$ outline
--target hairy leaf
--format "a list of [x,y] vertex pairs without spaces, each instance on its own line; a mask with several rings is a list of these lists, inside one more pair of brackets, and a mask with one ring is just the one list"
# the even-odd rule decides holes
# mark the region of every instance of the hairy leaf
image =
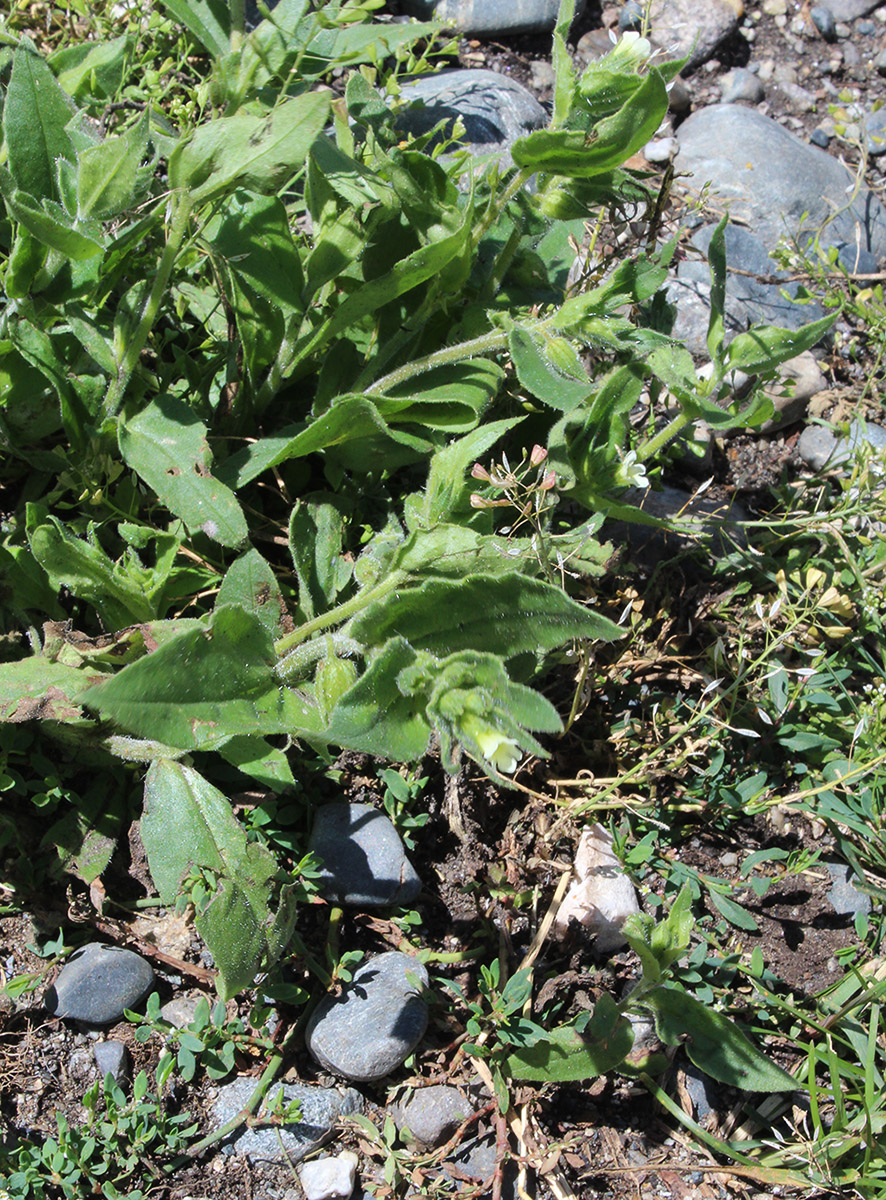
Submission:
[[0,664],[0,721],[15,723],[41,719],[56,721],[68,721],[80,717],[82,712],[77,698],[86,686],[103,678],[100,673],[91,673],[41,657],[35,656],[18,661]]
[[354,622],[353,636],[368,645],[380,645],[390,637],[400,636],[416,649],[444,655],[471,648],[507,657],[550,650],[573,638],[613,640],[624,635],[614,623],[571,600],[560,588],[514,573],[500,576],[481,575],[465,576],[459,581],[431,580],[416,588],[383,598],[367,608]]
[[270,566],[257,550],[250,548],[230,566],[222,582],[216,601],[217,609],[229,604],[237,605],[258,618],[263,627],[275,638],[282,634],[282,623],[286,613],[285,606],[278,582]]
[[[195,924],[213,955],[219,971],[218,991],[223,1000],[252,985],[257,972],[274,964],[291,934],[296,914],[290,888],[277,885],[277,863],[270,851],[259,843],[250,844],[226,797],[193,769],[180,763],[161,759],[151,764],[145,782],[145,801],[140,830],[152,876],[164,903],[174,903],[181,891],[183,881],[197,873],[213,886],[207,903],[198,903]],[[276,893],[280,897],[274,912]]]
[[505,1071],[510,1078],[520,1081],[545,1082],[570,1082],[593,1078],[606,1073],[622,1063],[632,1048],[634,1035],[630,1022],[620,1016],[615,1002],[604,992],[597,1003],[591,1020],[581,1033],[572,1026],[562,1026],[553,1030],[543,1038],[510,1054],[505,1061]]
[[72,101],[60,87],[50,69],[28,40],[23,39],[15,52],[12,72],[3,108],[3,127],[10,171],[15,186],[35,200],[58,199],[56,165],[59,158],[75,161],[74,147],[66,127],[76,110]]

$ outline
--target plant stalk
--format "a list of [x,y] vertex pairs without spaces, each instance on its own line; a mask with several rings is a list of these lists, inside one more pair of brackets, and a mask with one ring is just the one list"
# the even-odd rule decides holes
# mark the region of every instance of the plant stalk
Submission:
[[342,623],[358,613],[370,603],[391,593],[403,584],[407,575],[401,571],[394,571],[384,580],[372,587],[359,593],[351,599],[320,615],[307,622],[275,643],[275,654],[280,658],[318,632],[334,625]]
[[107,419],[116,415],[122,402],[127,387],[152,329],[157,319],[173,268],[186,236],[193,206],[191,198],[184,191],[174,194],[172,202],[172,214],[168,237],[151,289],[143,305],[137,325],[130,338],[115,376],[110,382],[103,404],[103,416]]
[[373,393],[382,393],[418,375],[438,367],[459,362],[465,359],[484,356],[507,348],[507,332],[497,330],[474,339],[441,349],[411,363],[406,364],[374,382],[368,390]]

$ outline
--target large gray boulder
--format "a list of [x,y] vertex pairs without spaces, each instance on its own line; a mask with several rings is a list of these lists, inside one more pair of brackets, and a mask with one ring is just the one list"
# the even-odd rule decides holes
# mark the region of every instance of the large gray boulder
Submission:
[[685,70],[689,70],[708,60],[712,56],[718,45],[732,34],[738,26],[741,14],[741,5],[727,0],[650,0],[648,11],[650,26],[650,40],[665,53],[668,58],[675,59],[689,56]]
[[853,197],[855,178],[836,158],[800,140],[777,122],[752,109],[721,103],[697,111],[684,122],[679,131],[680,149],[673,165],[684,186],[697,193],[710,183],[712,200],[729,208],[732,221],[747,225],[767,248],[773,248],[782,236],[802,235],[800,240],[808,242],[820,228],[822,245],[856,244],[856,238],[880,260],[886,255],[886,209],[863,185]]
[[[552,30],[556,22],[560,0],[403,0],[404,11],[423,20],[440,20],[453,24],[459,32],[489,35],[508,35],[523,32],[541,32]],[[584,10],[584,0],[577,0],[576,16]]]

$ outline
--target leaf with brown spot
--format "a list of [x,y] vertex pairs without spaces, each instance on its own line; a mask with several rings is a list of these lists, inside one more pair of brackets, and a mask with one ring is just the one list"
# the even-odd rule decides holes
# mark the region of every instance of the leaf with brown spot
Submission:
[[81,717],[81,708],[73,700],[83,689],[101,680],[102,676],[38,657],[33,657],[16,662],[0,664],[0,721],[19,723],[31,720],[46,720],[67,721]]

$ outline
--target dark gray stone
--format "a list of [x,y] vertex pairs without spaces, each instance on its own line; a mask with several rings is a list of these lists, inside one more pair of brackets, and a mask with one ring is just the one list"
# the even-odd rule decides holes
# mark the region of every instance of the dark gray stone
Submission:
[[317,810],[308,848],[320,859],[322,866],[319,881],[322,895],[335,903],[358,907],[379,907],[409,903],[419,894],[422,883],[408,860],[401,840],[388,816],[370,805],[338,803],[324,806]]
[[623,497],[624,503],[640,508],[649,515],[669,523],[669,528],[665,530],[622,521],[605,522],[602,536],[618,545],[628,545],[634,562],[649,567],[692,548],[701,542],[709,545],[712,552],[719,555],[727,554],[735,544],[742,546],[747,542],[740,525],[750,519],[746,511],[735,502],[725,504],[711,499],[706,493],[694,501],[692,494],[680,488],[666,486],[658,491],[631,489]]
[[458,1127],[472,1112],[471,1105],[456,1088],[448,1085],[432,1085],[417,1089],[391,1107],[391,1114],[398,1129],[407,1129],[416,1143],[423,1147],[433,1148],[443,1144],[453,1135]]
[[729,206],[734,222],[747,226],[766,247],[772,250],[782,236],[800,235],[800,241],[809,240],[820,228],[822,245],[856,242],[857,231],[862,246],[879,257],[886,257],[886,209],[870,191],[863,187],[851,202],[847,189],[854,187],[854,175],[835,158],[802,141],[772,119],[748,107],[720,103],[692,113],[679,128],[680,150],[674,163],[676,172],[687,176],[680,182],[694,193],[712,184],[712,202]]
[[73,1019],[96,1025],[106,1025],[120,1019],[125,1009],[136,1007],[153,988],[155,977],[150,964],[138,954],[125,949],[100,943],[90,943],[73,953],[61,971],[53,986],[48,989],[44,1002],[46,1010],[55,1017]]
[[619,13],[618,22],[618,27],[621,32],[631,31],[640,32],[642,29],[644,14],[643,8],[637,0],[626,0]]
[[493,71],[459,69],[417,79],[403,84],[402,99],[408,106],[397,113],[395,124],[400,131],[417,136],[425,135],[444,121],[446,137],[451,136],[457,119],[461,119],[465,129],[463,145],[475,154],[506,150],[515,140],[547,125],[548,117],[546,111],[530,92],[516,81]]
[[681,1079],[693,1107],[696,1122],[704,1128],[716,1118],[722,1103],[716,1082],[702,1070],[687,1060],[682,1064]]
[[[355,1089],[335,1089],[304,1085],[284,1084],[271,1087],[264,1103],[264,1111],[273,1107],[281,1093],[283,1106],[297,1101],[301,1108],[301,1120],[281,1125],[273,1123],[242,1127],[222,1145],[223,1153],[246,1155],[252,1162],[283,1160],[299,1162],[328,1139],[338,1118],[363,1111],[364,1099]],[[216,1128],[220,1128],[240,1112],[255,1090],[257,1079],[240,1077],[220,1088],[212,1110]]]
[[831,880],[831,888],[828,895],[828,900],[838,915],[854,916],[858,913],[869,914],[872,910],[871,896],[859,890],[854,883],[855,876],[851,867],[844,863],[832,862],[824,862]]
[[128,1078],[129,1072],[129,1053],[127,1047],[122,1043],[113,1039],[95,1043],[93,1053],[99,1073],[103,1079],[109,1072],[118,1086],[122,1086]]
[[428,1009],[419,991],[428,985],[428,972],[416,958],[394,951],[372,957],[358,969],[351,982],[343,987],[339,996],[327,996],[315,1010],[307,1026],[306,1043],[308,1050],[321,1066],[349,1080],[368,1081],[383,1078],[400,1066],[416,1047],[427,1029]]
[[811,133],[809,137],[810,143],[815,146],[822,149],[827,149],[831,141],[831,137],[825,130],[820,127],[816,127]]
[[829,43],[837,40],[836,22],[832,8],[822,5],[816,5],[810,9],[810,17],[822,38]]
[[868,251],[854,245],[840,244],[838,248],[838,262],[849,274],[872,274],[877,273],[878,269],[877,259]]
[[[403,10],[422,20],[439,20],[454,24],[458,32],[491,35],[507,35],[523,32],[543,32],[552,30],[556,22],[560,0],[402,0]],[[580,15],[584,8],[584,0],[580,0],[576,7],[576,16]]]
[[886,429],[870,423],[865,424],[856,420],[851,423],[848,436],[839,437],[826,427],[811,425],[804,430],[797,443],[798,455],[814,470],[829,469],[844,463],[863,445],[867,445],[876,453],[886,451]]

